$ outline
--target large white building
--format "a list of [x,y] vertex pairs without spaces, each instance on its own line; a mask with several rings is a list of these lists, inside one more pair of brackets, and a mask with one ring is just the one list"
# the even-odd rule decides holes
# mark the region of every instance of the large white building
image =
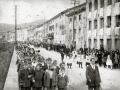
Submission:
[[8,31],[6,34],[7,38],[7,41],[10,42],[14,42],[15,40],[15,32]]
[[42,30],[43,28],[43,35],[47,38],[47,42],[49,43],[56,44],[66,44],[64,45],[69,46],[74,43],[72,43],[73,39],[73,22],[70,21],[71,17],[73,20],[73,12],[75,8],[75,14],[76,18],[75,22],[76,36],[75,34],[76,40],[75,38],[76,42],[76,45],[74,46],[78,47],[75,49],[79,49],[81,47],[83,48],[85,44],[86,40],[85,41],[86,37],[86,11],[85,13],[86,8],[86,4],[84,4],[86,3],[79,5],[75,7],[68,9],[65,10],[61,12],[49,20],[42,24],[39,28],[41,27]]
[[[70,11],[67,13],[68,19],[67,27],[67,31],[66,34],[67,32],[67,37],[66,37],[68,41],[65,42],[68,42],[68,45],[73,45],[77,48],[75,49],[78,49],[86,47],[86,36],[87,38],[86,31],[87,31],[86,28],[86,3],[84,3],[80,5],[75,7],[76,8],[72,8],[68,10]],[[73,24],[74,26],[74,31],[73,28]]]
[[27,41],[28,37],[28,28],[20,28],[18,29],[17,30],[17,41],[24,41],[22,42]]
[[120,0],[86,0],[87,2],[86,6],[87,10],[86,8],[87,18],[87,47],[99,49],[101,44],[102,46],[103,44],[103,47],[107,50],[113,50],[120,49]]

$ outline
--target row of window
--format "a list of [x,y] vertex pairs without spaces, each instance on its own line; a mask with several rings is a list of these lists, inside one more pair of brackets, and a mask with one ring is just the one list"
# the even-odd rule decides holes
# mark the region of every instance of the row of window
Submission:
[[[70,18],[69,21],[69,23],[71,23],[73,18]],[[79,15],[79,20],[81,20],[81,15]],[[74,22],[76,19],[76,15],[74,18]]]
[[[115,39],[115,45],[116,49],[120,49],[120,45],[119,42],[120,44],[120,39]],[[111,49],[112,41],[111,39],[107,39],[107,48],[110,49]],[[97,39],[94,39],[94,48],[97,48]],[[100,39],[100,45],[104,45],[104,39]],[[91,47],[92,41],[91,43],[91,39],[88,39],[89,47]]]
[[[116,15],[116,27],[120,27],[120,15]],[[111,16],[108,16],[107,19],[107,28],[111,28]],[[104,28],[104,18],[100,18],[100,28]],[[94,23],[94,29],[97,29],[97,20],[95,18]],[[92,28],[92,23],[93,22],[89,21],[89,30],[93,29]]]
[[[98,8],[98,0],[95,0],[94,3],[94,10],[97,10]],[[103,8],[104,6],[104,1],[106,0],[100,0],[100,8]],[[92,2],[90,2],[89,5],[89,12],[93,11],[92,10]],[[107,5],[111,5],[112,4],[112,0],[107,0]],[[116,0],[116,2],[120,2],[120,0]]]

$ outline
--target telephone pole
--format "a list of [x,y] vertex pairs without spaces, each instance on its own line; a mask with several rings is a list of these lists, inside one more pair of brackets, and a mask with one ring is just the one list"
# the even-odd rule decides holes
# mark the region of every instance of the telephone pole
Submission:
[[75,7],[77,3],[79,6],[80,2],[81,1],[75,0],[71,0],[71,4],[74,4],[74,8],[73,21],[73,39],[72,43],[73,41],[73,46],[76,47],[75,39],[75,35],[76,31],[75,30],[75,22],[74,24],[75,18]]
[[17,5],[15,5],[15,45],[17,45]]

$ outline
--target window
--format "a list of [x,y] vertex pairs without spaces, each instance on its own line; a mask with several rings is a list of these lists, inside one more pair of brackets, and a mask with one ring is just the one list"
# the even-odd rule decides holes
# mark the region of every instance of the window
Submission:
[[57,22],[56,24],[56,29],[57,27]]
[[120,0],[116,0],[116,2],[120,2]]
[[97,20],[94,20],[94,29],[97,29]]
[[116,27],[120,27],[120,15],[116,15]]
[[107,27],[110,28],[111,28],[111,16],[108,16],[107,19]]
[[79,15],[79,20],[81,20],[81,15]]
[[89,12],[93,11],[92,10],[92,2],[90,2],[89,5]]
[[104,18],[100,18],[100,28],[104,28]]
[[101,0],[100,3],[100,7],[103,8],[104,6],[104,0]]
[[72,18],[70,18],[70,22],[72,22]]
[[76,16],[74,16],[74,22],[76,20]]
[[79,33],[81,33],[81,28],[79,28]]
[[107,5],[111,5],[112,4],[112,0],[108,0]]
[[97,10],[98,8],[98,1],[96,0],[94,2],[94,9]]
[[92,26],[91,25],[91,21],[89,21],[89,29],[90,31]]

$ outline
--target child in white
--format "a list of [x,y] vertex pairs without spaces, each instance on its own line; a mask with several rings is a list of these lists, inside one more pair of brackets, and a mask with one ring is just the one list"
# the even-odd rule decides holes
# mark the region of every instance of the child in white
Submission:
[[108,55],[106,64],[108,68],[108,66],[110,66],[112,70],[112,60],[110,59],[110,55]]
[[72,63],[72,57],[71,59],[68,55],[67,57],[66,61],[67,59],[67,63],[68,69],[70,67],[71,69]]
[[86,66],[90,65],[90,60],[91,56],[90,55],[86,55]]

